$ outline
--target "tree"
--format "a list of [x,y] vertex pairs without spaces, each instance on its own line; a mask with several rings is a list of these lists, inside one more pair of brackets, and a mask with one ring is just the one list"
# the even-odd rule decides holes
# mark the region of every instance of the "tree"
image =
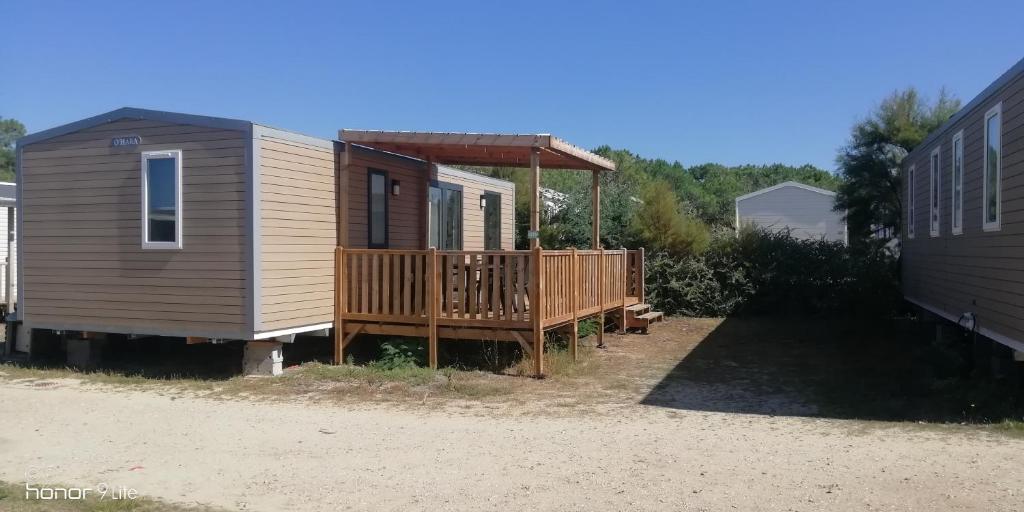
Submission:
[[710,234],[706,226],[700,221],[684,213],[677,197],[666,183],[655,180],[645,187],[630,223],[630,231],[635,239],[634,245],[646,247],[656,251],[666,252],[675,257],[689,256],[701,253],[708,248],[710,238]]
[[936,101],[930,104],[912,87],[902,91],[895,91],[880,104],[868,117],[853,127],[850,140],[839,152],[836,163],[844,179],[837,192],[836,210],[847,210],[847,222],[851,243],[866,240],[874,227],[888,227],[899,233],[902,208],[902,161],[909,152],[960,109],[960,101],[942,89]]
[[5,119],[0,116],[0,181],[15,181],[15,143],[17,139],[25,135],[26,131],[24,125],[15,119]]

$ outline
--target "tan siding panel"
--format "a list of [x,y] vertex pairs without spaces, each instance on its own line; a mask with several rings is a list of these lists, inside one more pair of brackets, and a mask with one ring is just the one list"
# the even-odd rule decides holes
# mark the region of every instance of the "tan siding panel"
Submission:
[[261,280],[258,330],[267,331],[300,327],[333,321],[334,248],[337,244],[335,170],[335,155],[332,150],[264,136],[260,141],[260,217],[261,233],[260,242]]
[[[242,334],[245,326],[245,212],[245,138],[243,133],[153,121],[121,120],[28,145],[24,150],[22,187],[24,230],[25,319],[29,325],[106,326],[130,333],[175,332],[184,335],[209,335]],[[183,152],[183,249],[179,251],[157,251],[141,249],[140,180],[140,151],[180,148]],[[110,148],[111,136],[140,135],[144,144],[131,148]]]

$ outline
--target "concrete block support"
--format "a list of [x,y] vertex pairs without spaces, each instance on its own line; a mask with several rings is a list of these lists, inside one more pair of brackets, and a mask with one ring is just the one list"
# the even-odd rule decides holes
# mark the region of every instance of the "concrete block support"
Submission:
[[102,360],[102,355],[103,349],[106,343],[105,339],[91,339],[69,338],[66,345],[66,363],[70,366],[85,369],[92,369],[98,367]]
[[283,374],[283,343],[276,341],[248,341],[245,346],[243,357],[243,372],[246,375],[259,376],[275,376]]

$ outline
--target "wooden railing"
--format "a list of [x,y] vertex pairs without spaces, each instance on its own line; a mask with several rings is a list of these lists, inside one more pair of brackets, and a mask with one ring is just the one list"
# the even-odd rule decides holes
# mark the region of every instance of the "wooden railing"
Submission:
[[338,248],[337,317],[344,321],[459,327],[525,329],[554,326],[626,305],[627,300],[643,300],[643,251],[612,250],[456,251],[352,249]]

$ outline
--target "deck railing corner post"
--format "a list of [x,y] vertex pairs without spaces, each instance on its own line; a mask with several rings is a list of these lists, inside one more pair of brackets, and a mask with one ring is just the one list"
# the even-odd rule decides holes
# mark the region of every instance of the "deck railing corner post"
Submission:
[[334,364],[336,365],[344,363],[344,327],[343,323],[344,317],[344,310],[346,306],[344,263],[344,247],[339,245],[335,251],[335,278],[334,282],[335,290],[334,347]]
[[542,377],[544,373],[544,362],[543,315],[545,286],[543,280],[543,251],[538,245],[531,249],[531,292],[530,316],[532,325],[534,353],[534,372],[536,377]]
[[438,332],[437,325],[439,312],[440,290],[438,283],[439,279],[439,275],[437,267],[437,252],[436,248],[430,247],[427,253],[427,275],[425,279],[426,283],[427,306],[428,342],[428,359],[430,368],[436,369],[438,365]]

